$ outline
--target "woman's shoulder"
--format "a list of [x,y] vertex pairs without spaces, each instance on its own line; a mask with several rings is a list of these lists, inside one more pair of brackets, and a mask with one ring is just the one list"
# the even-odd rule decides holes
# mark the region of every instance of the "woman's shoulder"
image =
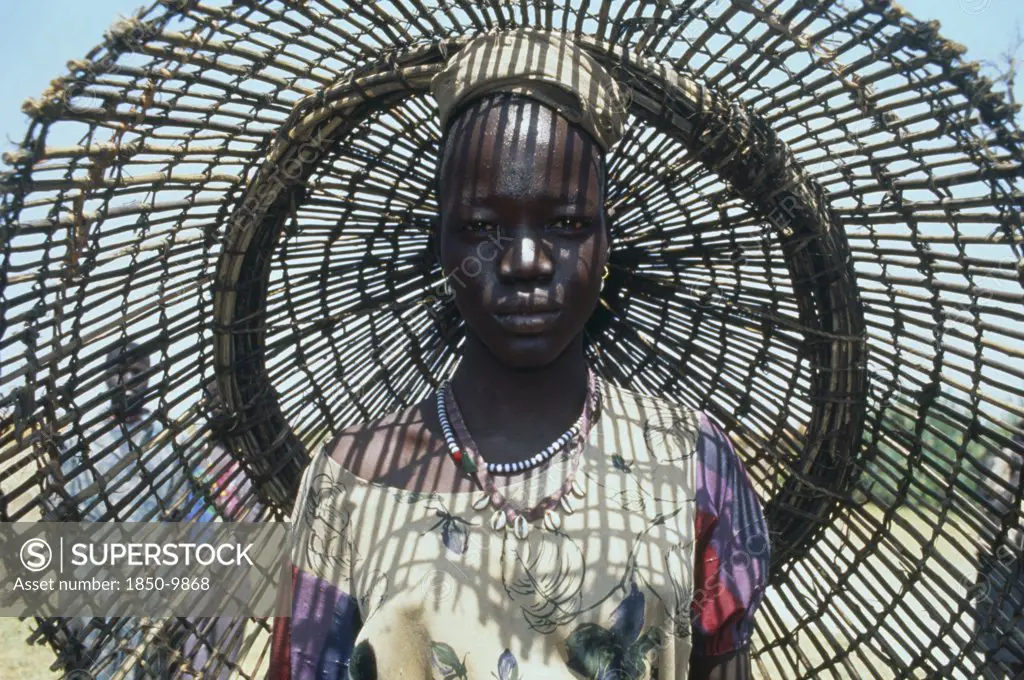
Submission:
[[693,460],[700,436],[700,411],[686,404],[669,397],[647,394],[631,388],[607,383],[602,391],[601,422],[597,437],[602,445],[629,452],[633,460],[646,456],[662,465],[669,465],[688,476],[689,466],[683,464]]
[[399,446],[394,435],[413,424],[415,405],[388,413],[373,420],[358,422],[341,429],[323,445],[322,454],[328,457],[340,466],[357,477],[370,480],[386,477],[390,470],[398,467],[405,447]]
[[604,382],[602,409],[611,416],[628,419],[650,430],[697,433],[706,418],[703,412],[672,397],[643,393],[631,388]]
[[656,420],[677,427],[686,427],[700,434],[702,438],[718,439],[727,438],[721,426],[703,409],[686,404],[673,397],[662,395],[652,395],[640,392],[633,389],[612,384],[606,383],[606,393],[611,397],[609,406],[615,413],[632,414],[641,414],[645,420],[653,425]]
[[385,505],[391,503],[409,503],[430,493],[407,487],[408,479],[419,480],[420,464],[424,458],[445,459],[440,456],[432,455],[434,449],[420,445],[430,437],[421,433],[421,404],[415,404],[368,421],[359,422],[339,430],[317,447],[303,474],[293,508],[293,519],[304,518],[306,529],[321,521],[329,523],[349,518],[361,507],[360,513],[385,511]]
[[705,469],[713,471],[744,467],[731,440],[720,424],[704,410],[681,402],[671,397],[648,394],[626,387],[605,383],[604,392],[605,402],[602,407],[614,419],[621,419],[643,430],[643,436],[650,445],[654,439],[660,447],[677,442],[686,449],[686,453],[695,453],[698,461]]
[[436,453],[443,448],[443,441],[426,422],[426,399],[375,419],[354,424],[341,430],[328,440],[321,452],[339,466],[352,475],[363,480],[393,486],[402,487],[415,473],[419,466],[434,458]]

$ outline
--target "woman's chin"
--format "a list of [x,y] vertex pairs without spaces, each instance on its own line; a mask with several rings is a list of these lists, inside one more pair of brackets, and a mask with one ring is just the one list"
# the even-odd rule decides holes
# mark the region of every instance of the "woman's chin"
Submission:
[[489,350],[504,364],[511,367],[524,369],[539,368],[549,365],[561,356],[569,343],[558,343],[555,338],[549,335],[508,335],[495,342],[490,344]]

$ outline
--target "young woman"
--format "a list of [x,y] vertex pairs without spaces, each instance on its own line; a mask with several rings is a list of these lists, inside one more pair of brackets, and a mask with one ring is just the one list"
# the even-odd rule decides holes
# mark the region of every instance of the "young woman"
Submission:
[[[616,96],[611,78],[577,49],[551,36],[522,31],[513,37],[487,36],[469,43],[435,80],[443,130],[437,253],[467,331],[461,359],[450,380],[413,407],[344,430],[315,456],[302,480],[292,519],[292,617],[277,619],[270,677],[279,679],[518,678],[747,678],[754,613],[763,593],[768,561],[767,529],[755,494],[726,434],[704,413],[612,385],[595,374],[585,356],[583,328],[598,302],[609,253],[609,218],[605,212],[606,152],[620,126],[615,109],[592,105]],[[561,91],[582,99],[583,113],[556,105]],[[545,53],[550,57],[518,71],[515,55]],[[479,78],[466,71],[475,64],[498,65]]]

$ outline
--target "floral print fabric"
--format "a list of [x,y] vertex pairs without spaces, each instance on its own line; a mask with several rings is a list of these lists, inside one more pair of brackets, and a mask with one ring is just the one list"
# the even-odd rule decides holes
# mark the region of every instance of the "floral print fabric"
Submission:
[[420,493],[388,487],[353,476],[321,450],[305,472],[292,518],[293,617],[276,621],[270,678],[291,680],[426,677],[442,680],[469,678],[515,680],[530,678],[615,680],[686,677],[690,654],[719,655],[748,645],[767,570],[767,533],[757,499],[727,437],[705,414],[601,382],[602,408],[590,432],[579,470],[587,493],[556,533],[544,530],[537,521],[524,541],[488,527],[491,511],[472,508],[480,493]]

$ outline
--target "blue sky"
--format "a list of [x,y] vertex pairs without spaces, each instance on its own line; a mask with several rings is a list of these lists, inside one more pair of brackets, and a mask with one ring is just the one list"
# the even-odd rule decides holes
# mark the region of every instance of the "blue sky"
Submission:
[[[3,74],[0,92],[0,130],[5,138],[1,150],[11,149],[8,139],[21,140],[27,128],[27,118],[19,109],[24,98],[38,96],[55,76],[65,74],[68,59],[80,58],[101,41],[103,32],[121,14],[129,14],[148,3],[130,0],[9,0],[4,5],[0,31],[0,59],[9,66]],[[968,57],[975,60],[995,60],[1011,44],[1017,25],[1024,31],[1024,3],[1020,0],[902,0],[901,5],[918,18],[939,19],[944,36],[968,46]],[[1024,101],[1024,86],[1017,84],[1018,101]]]

